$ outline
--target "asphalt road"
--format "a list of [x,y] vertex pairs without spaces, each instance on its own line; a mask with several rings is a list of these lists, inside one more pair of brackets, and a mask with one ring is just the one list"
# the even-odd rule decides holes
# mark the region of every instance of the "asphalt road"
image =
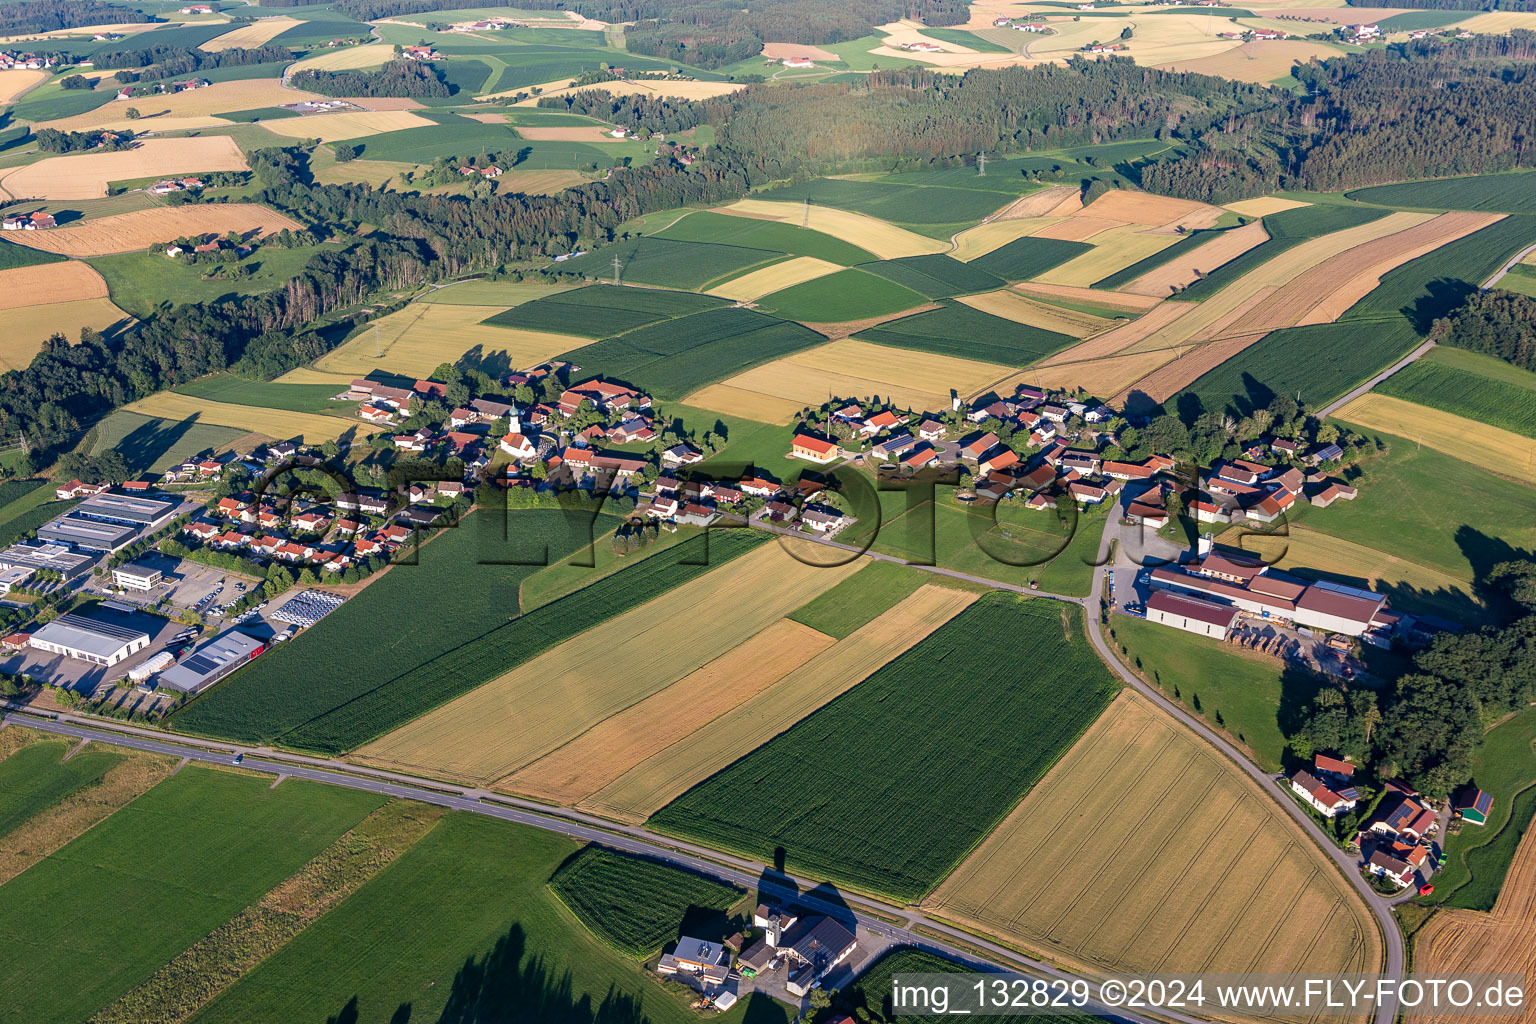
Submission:
[[[945,956],[981,973],[1015,972],[1038,978],[1077,981],[1079,977],[928,917],[914,908],[896,906],[853,894],[841,894],[844,904],[805,895],[821,883],[786,875],[769,878],[767,865],[658,837],[637,826],[619,826],[574,812],[503,798],[487,803],[482,791],[453,787],[432,788],[388,777],[388,773],[354,774],[352,766],[314,767],[315,758],[291,759],[274,755],[247,754],[239,767],[254,771],[332,785],[484,815],[655,859],[846,920],[851,915],[858,925],[894,941]],[[0,716],[0,720],[83,740],[92,740],[199,762],[228,765],[243,748],[151,738],[139,730],[108,723],[86,725],[64,719],[12,712]],[[1183,1014],[1161,1012],[1154,1018],[1090,1002],[1085,1010],[1123,1024],[1156,1024],[1159,1020],[1185,1024],[1204,1024]],[[952,937],[991,955],[988,960],[916,931],[920,928]],[[892,925],[887,918],[902,920],[904,925]]]
[[1487,290],[1492,288],[1515,266],[1522,262],[1527,256],[1536,251],[1536,244],[1532,244],[1515,255],[1497,272],[1481,285],[1482,290]]
[[1436,342],[1429,339],[1406,356],[1369,380],[1323,408],[1316,414],[1319,420],[1334,415],[1349,403],[1365,394],[1384,381],[1418,360],[1436,346]]
[[[1358,868],[1356,857],[1339,848],[1314,820],[1293,800],[1279,791],[1273,776],[1258,767],[1230,742],[1144,681],[1122,662],[1103,636],[1098,613],[1102,597],[1104,573],[1096,568],[1087,607],[1088,634],[1100,656],[1124,682],[1222,753],[1270,795],[1338,866],[1346,879],[1354,886],[1377,920],[1382,932],[1386,955],[1383,974],[1401,981],[1405,967],[1405,945],[1389,902],[1375,893]],[[1393,1024],[1396,1014],[1396,994],[1378,1004],[1374,1024]],[[1123,526],[1118,517],[1112,514],[1107,522],[1100,552],[1124,530],[1141,528]],[[1125,559],[1124,564],[1134,565],[1124,554],[1125,544],[1119,542],[1117,559]]]

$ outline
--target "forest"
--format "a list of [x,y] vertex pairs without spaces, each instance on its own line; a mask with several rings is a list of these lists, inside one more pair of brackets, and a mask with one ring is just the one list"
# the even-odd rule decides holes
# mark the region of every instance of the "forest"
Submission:
[[368,71],[355,70],[341,71],[303,70],[291,75],[290,84],[295,88],[332,96],[353,97],[442,98],[452,95],[453,89],[430,63],[402,59],[391,61],[378,70]]
[[270,63],[295,59],[295,54],[286,47],[268,45],[255,48],[233,48],[213,53],[182,47],[155,46],[97,53],[92,59],[96,68],[120,68],[114,78],[123,83],[183,75],[216,68]]
[[139,10],[93,0],[26,0],[26,2],[0,4],[0,35],[7,36],[39,33],[83,26],[118,23],[122,24],[152,22],[153,18]]
[[1462,306],[1432,325],[1430,337],[1438,343],[1491,355],[1524,369],[1536,371],[1536,299],[1508,291],[1493,289],[1473,292]]
[[1349,0],[1349,7],[1374,8],[1384,7],[1439,10],[1474,11],[1504,11],[1523,12],[1536,10],[1529,0]]
[[546,96],[539,99],[538,106],[597,118],[606,122],[638,127],[647,131],[671,134],[692,129],[705,122],[707,108],[703,102],[683,100],[678,98],[640,94],[617,96],[604,91],[570,93],[560,96]]
[[39,149],[45,152],[62,154],[97,149],[108,152],[131,148],[135,137],[133,133],[128,131],[112,132],[97,130],[73,132],[45,128],[34,131],[32,136]]

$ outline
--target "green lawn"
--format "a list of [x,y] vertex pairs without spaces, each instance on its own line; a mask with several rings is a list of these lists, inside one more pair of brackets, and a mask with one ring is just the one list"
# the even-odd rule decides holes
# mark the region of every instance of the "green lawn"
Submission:
[[307,262],[322,247],[281,248],[274,246],[262,246],[235,265],[249,269],[250,276],[233,277],[228,280],[203,278],[210,268],[200,265],[185,265],[156,252],[137,252],[91,258],[88,262],[106,279],[112,301],[136,317],[147,317],[162,303],[173,305],[211,303],[244,295],[265,293],[282,287],[301,272]]
[[[383,802],[379,796],[291,779],[273,790],[271,780],[189,765],[32,868],[0,887],[0,991],[6,991],[6,1015],[29,1024],[77,1024],[282,881]],[[61,961],[72,965],[67,981],[57,973]]]
[[1237,647],[1120,613],[1111,619],[1112,641],[1126,647],[1126,659],[1143,676],[1174,698],[1243,745],[1261,768],[1272,771],[1280,769],[1286,742],[1278,721],[1282,703],[1310,698],[1315,686],[1307,675],[1288,673],[1279,661]]
[[1536,708],[1526,708],[1489,731],[1473,762],[1472,782],[1495,798],[1488,824],[1481,826],[1462,823],[1459,833],[1445,839],[1442,869],[1435,879],[1436,892],[1425,901],[1481,911],[1491,911],[1519,842],[1531,823],[1536,807]]
[[122,451],[134,472],[159,472],[205,450],[226,444],[246,433],[235,428],[199,423],[191,419],[179,421],[145,416],[119,409],[112,412],[97,425],[97,437],[91,453],[98,454],[111,447]]
[[75,742],[61,739],[45,738],[32,743],[0,761],[0,836],[8,834],[32,816],[79,790],[95,784],[124,757],[110,748],[90,748],[67,761],[63,759]]
[[[548,1021],[566,1024],[689,1024],[701,1019],[632,962],[590,935],[545,883],[576,850],[575,843],[553,834],[469,814],[449,814],[431,833],[352,896],[191,1019],[197,1024],[248,1024],[255,1021],[417,1021]],[[787,1008],[760,997],[722,1017],[729,1024],[749,1019],[756,1024],[788,1024]]]
[[914,291],[887,279],[855,269],[847,269],[776,292],[759,300],[760,307],[787,319],[816,323],[845,322],[894,313],[924,305],[928,299]]

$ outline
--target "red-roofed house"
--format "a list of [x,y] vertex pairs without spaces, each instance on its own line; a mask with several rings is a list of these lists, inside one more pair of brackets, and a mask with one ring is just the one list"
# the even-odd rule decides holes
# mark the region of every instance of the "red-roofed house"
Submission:
[[820,464],[824,464],[835,460],[841,455],[841,448],[834,442],[803,433],[796,433],[792,439],[791,454],[795,457]]

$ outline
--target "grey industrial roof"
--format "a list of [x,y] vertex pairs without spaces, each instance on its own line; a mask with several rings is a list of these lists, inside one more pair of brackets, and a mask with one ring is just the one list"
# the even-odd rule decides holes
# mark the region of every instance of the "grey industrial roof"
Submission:
[[79,514],[137,525],[146,525],[163,518],[174,510],[177,503],[109,492],[93,496],[82,502],[74,511]]
[[0,567],[11,567],[18,566],[36,569],[50,569],[71,576],[83,571],[96,560],[94,556],[75,553],[60,545],[38,545],[17,544],[0,551]]
[[65,515],[38,527],[37,536],[41,539],[108,549],[114,549],[126,543],[138,533],[138,527],[117,523],[111,523],[81,518],[74,515]]
[[32,633],[32,639],[91,654],[103,658],[110,658],[131,642],[149,637],[144,631],[116,625],[76,614],[64,614]]
[[160,684],[185,692],[193,692],[211,682],[236,665],[246,660],[263,645],[261,641],[232,630],[214,639],[196,650],[184,660],[159,675]]

